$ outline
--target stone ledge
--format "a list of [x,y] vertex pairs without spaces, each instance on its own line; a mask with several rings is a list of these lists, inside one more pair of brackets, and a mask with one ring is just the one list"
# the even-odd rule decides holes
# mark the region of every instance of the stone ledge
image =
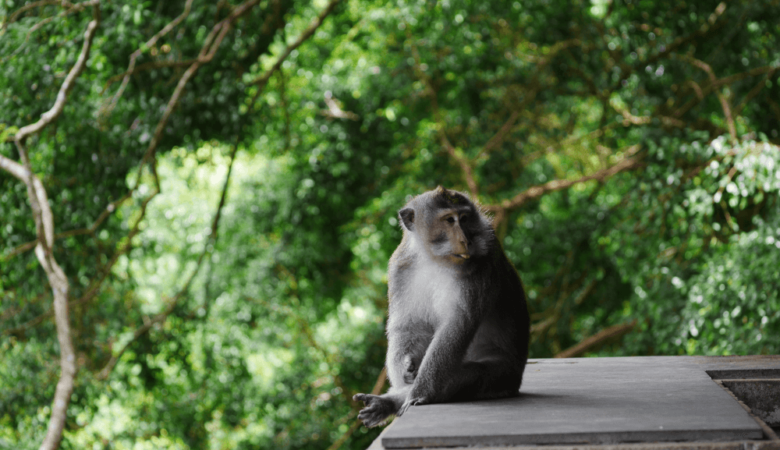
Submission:
[[[768,386],[780,386],[770,381],[780,372],[780,356],[748,356],[744,357],[638,357],[529,360],[519,397],[487,401],[418,406],[410,408],[404,416],[395,420],[372,445],[371,449],[456,447],[485,448],[492,446],[544,446],[551,450],[557,445],[568,449],[690,449],[737,450],[780,449],[780,440],[773,440],[772,430],[755,418],[722,386],[735,382],[726,380],[762,381],[760,393]],[[764,400],[761,408],[772,410]]]

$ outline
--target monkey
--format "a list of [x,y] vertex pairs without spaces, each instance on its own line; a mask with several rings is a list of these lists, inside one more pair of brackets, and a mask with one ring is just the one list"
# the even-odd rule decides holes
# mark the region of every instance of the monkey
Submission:
[[391,415],[401,416],[411,406],[446,402],[491,399],[518,395],[528,355],[530,323],[525,294],[519,275],[507,257],[494,232],[491,221],[466,194],[439,186],[410,200],[398,213],[404,236],[388,263],[388,317],[386,329],[388,344],[386,367],[391,388],[383,395],[357,394],[352,398],[365,404],[357,417],[368,427],[383,425]]

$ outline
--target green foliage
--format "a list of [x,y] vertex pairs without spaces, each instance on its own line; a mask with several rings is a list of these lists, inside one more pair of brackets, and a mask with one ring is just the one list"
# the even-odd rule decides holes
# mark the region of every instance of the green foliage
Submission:
[[[240,3],[195,1],[187,17],[149,48],[144,43],[183,12],[185,3],[128,1],[101,3],[101,22],[84,71],[77,79],[59,119],[27,142],[33,170],[45,184],[59,237],[54,251],[71,284],[70,319],[80,368],[65,427],[62,448],[327,448],[343,437],[342,448],[366,448],[379,431],[353,427],[357,409],[351,394],[370,391],[380,375],[385,353],[386,263],[402,236],[395,213],[409,197],[440,184],[468,192],[475,185],[477,199],[495,215],[497,233],[526,286],[533,323],[532,357],[550,357],[611,326],[637,322],[628,335],[589,349],[587,355],[763,354],[780,352],[780,213],[780,155],[777,123],[780,119],[780,8],[776,2],[498,1],[383,2],[351,0],[340,3],[308,40],[291,52],[262,90],[253,81],[267,72],[326,6],[326,2],[261,1],[234,23],[210,61],[204,61],[187,85],[163,130],[152,164],[141,162],[176,86],[214,28]],[[35,227],[24,184],[0,170],[0,448],[36,448],[43,438],[60,369],[49,282],[31,250]],[[31,1],[0,0],[0,156],[19,161],[12,137],[50,108],[81,47],[92,9],[70,10],[56,2],[14,13]],[[235,145],[239,145],[217,231],[211,229]],[[115,102],[132,54],[140,49],[135,71]],[[518,194],[535,192],[533,187],[550,189],[516,206],[508,206]],[[120,359],[106,379],[101,374],[113,356]],[[555,180],[573,182],[561,190]]]

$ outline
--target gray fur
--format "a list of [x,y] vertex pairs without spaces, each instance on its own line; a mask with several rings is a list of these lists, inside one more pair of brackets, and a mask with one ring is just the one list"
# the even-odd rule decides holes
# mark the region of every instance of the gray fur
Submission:
[[383,424],[390,415],[400,415],[412,405],[464,400],[474,400],[517,395],[528,353],[529,320],[523,288],[515,269],[507,259],[495,236],[489,219],[464,194],[439,187],[413,198],[399,213],[404,233],[402,241],[390,259],[388,276],[389,286],[388,349],[386,365],[391,387],[385,395],[357,394],[353,398],[366,403],[358,417],[369,427]]

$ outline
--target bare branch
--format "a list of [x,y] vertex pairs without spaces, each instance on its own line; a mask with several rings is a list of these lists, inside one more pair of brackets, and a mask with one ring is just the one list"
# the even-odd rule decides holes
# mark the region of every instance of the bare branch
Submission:
[[0,167],[23,181],[27,185],[28,196],[36,226],[37,241],[36,256],[46,274],[53,293],[53,307],[60,350],[60,361],[61,373],[52,403],[52,411],[46,435],[40,447],[41,450],[56,449],[61,441],[67,410],[74,384],[74,379],[77,369],[75,355],[71,338],[68,311],[68,299],[69,283],[67,277],[55,259],[52,249],[54,242],[54,223],[45,188],[38,177],[33,173],[27,151],[24,144],[27,137],[38,132],[51,123],[62,113],[68,94],[85,65],[99,21],[99,8],[95,5],[94,18],[89,23],[85,32],[83,46],[75,64],[66,77],[57,95],[54,105],[35,123],[22,128],[13,136],[23,164],[18,164],[5,157],[0,158]]
[[[142,166],[151,159],[152,160],[163,131],[188,82],[202,64],[208,63],[212,60],[222,41],[234,22],[258,4],[260,0],[249,0],[236,7],[229,16],[215,25],[207,37],[196,60],[192,64],[184,73],[180,79],[163,113],[162,117],[158,123],[152,138],[147,149],[142,158],[140,165]],[[132,188],[136,188],[140,181],[140,172]]]
[[530,335],[541,335],[551,326],[557,321],[559,317],[553,314],[541,321],[533,324],[530,329]]
[[430,98],[432,110],[437,127],[438,136],[442,147],[459,166],[463,172],[466,183],[471,194],[475,200],[478,198],[478,185],[475,178],[472,165],[468,158],[456,149],[449,140],[446,133],[446,123],[441,116],[437,99],[437,94],[430,79],[422,68],[421,59],[410,30],[407,27],[407,38],[410,42],[414,63],[414,70],[416,75],[423,83],[425,87],[425,93]]
[[630,322],[613,326],[605,329],[587,338],[578,344],[563,351],[555,355],[554,358],[569,358],[579,356],[598,347],[611,340],[617,339],[623,336],[632,330],[636,324],[636,319]]
[[6,171],[23,182],[26,182],[29,176],[27,169],[22,165],[0,154],[0,168]]
[[688,111],[703,100],[705,96],[722,86],[726,86],[746,78],[773,72],[777,69],[772,66],[763,66],[756,68],[719,79],[712,83],[707,83],[704,87],[700,87],[699,85],[692,81],[687,82],[686,85],[690,85],[696,94],[696,98],[690,100],[673,112],[672,116],[679,118]]
[[262,75],[251,81],[249,84],[258,86],[258,92],[254,95],[255,99],[260,94],[270,78],[281,66],[288,56],[314,34],[317,29],[321,26],[325,19],[335,8],[341,0],[331,0],[325,8],[310,24],[307,28],[298,38],[294,43],[288,46],[273,66]]
[[[144,219],[148,208],[148,204],[161,192],[155,189],[152,193],[141,202],[139,215],[127,236],[124,245],[115,252],[110,260],[101,270],[101,274],[99,278],[91,283],[91,284],[86,290],[82,297],[72,302],[73,305],[79,305],[89,302],[99,291],[102,284],[109,275],[113,266],[114,266],[120,257],[130,251],[132,247],[132,240],[140,231],[140,226]],[[132,191],[125,195],[127,196],[131,195]]]
[[[724,26],[728,25],[730,21],[717,21],[725,10],[726,6],[725,2],[721,2],[710,15],[707,20],[708,23],[702,23],[696,29],[696,31],[688,35],[678,37],[661,51],[648,59],[644,64],[652,64],[662,58],[672,54],[674,51],[691,42],[710,33],[714,33]],[[626,73],[624,72],[621,79],[626,79],[630,72]]]
[[477,158],[485,156],[500,146],[504,142],[507,135],[511,130],[519,116],[518,110],[514,110],[504,124],[499,130],[485,145]]
[[468,188],[475,200],[478,196],[478,185],[475,179],[473,167],[467,157],[453,147],[442,128],[440,130],[440,139],[442,146],[450,156],[461,168],[464,174]]
[[226,202],[227,192],[238,147],[237,142],[233,148],[229,165],[219,202],[212,221],[211,232],[206,244],[197,261],[195,268],[179,291],[168,302],[168,304],[164,310],[142,326],[135,330],[133,338],[122,347],[117,353],[113,354],[108,363],[104,367],[98,375],[99,379],[106,379],[110,374],[117,363],[132,343],[145,334],[157,323],[164,323],[167,318],[173,311],[177,305],[179,300],[187,293],[194,278],[198,273],[201,267],[206,255],[210,253],[209,248],[213,246],[217,239],[219,222],[221,217],[222,210]]
[[541,185],[531,187],[515,196],[511,199],[505,200],[498,205],[484,205],[487,210],[496,212],[500,210],[508,210],[517,208],[532,200],[535,200],[548,193],[566,189],[576,184],[582,183],[593,180],[597,180],[602,181],[620,172],[638,167],[640,163],[639,159],[629,158],[641,148],[640,145],[635,145],[628,148],[623,159],[615,165],[598,171],[592,174],[573,180],[554,180]]
[[[617,106],[612,107],[624,117],[623,123],[622,121],[623,126],[638,125],[644,125],[652,123],[653,117],[649,116],[634,116],[631,112],[624,108],[621,108]],[[659,115],[657,117],[665,127],[684,128],[687,124],[678,118]]]
[[[140,213],[138,217],[127,236],[125,244],[115,252],[109,262],[102,268],[100,277],[96,280],[93,280],[91,284],[80,298],[69,302],[69,306],[77,306],[88,302],[98,293],[101,286],[110,273],[111,269],[122,255],[126,254],[132,247],[132,239],[137,235],[140,230],[140,226],[145,216],[149,202],[160,192],[154,190],[149,196],[142,201],[140,208]],[[1,333],[3,335],[18,335],[24,332],[25,330],[40,324],[47,318],[53,316],[53,309],[50,308],[40,315],[15,328],[6,330]],[[14,251],[29,244],[18,247]],[[130,196],[130,192],[125,196]],[[10,258],[10,254],[6,259]]]
[[339,102],[330,96],[326,92],[325,98],[325,102],[328,107],[328,110],[319,111],[321,114],[327,117],[332,118],[353,120],[354,121],[359,120],[359,116],[353,112],[349,111],[345,111],[341,109]]
[[7,26],[7,24],[15,22],[20,15],[29,10],[42,6],[59,4],[65,7],[72,7],[72,4],[64,0],[40,0],[28,4],[21,7],[9,16],[8,20],[3,23],[2,27],[4,30]]
[[734,109],[734,115],[738,116],[746,105],[749,102],[763,89],[767,82],[775,72],[775,68],[774,68],[767,73],[742,100]]
[[[90,227],[70,230],[64,232],[58,233],[54,236],[55,241],[65,238],[82,235],[91,235],[95,233],[100,225],[127,200],[132,197],[133,191],[129,191],[122,197],[116,201],[110,202]],[[37,239],[18,246],[5,255],[0,260],[7,261],[20,254],[30,250],[36,246]],[[2,164],[2,155],[0,155],[0,167]]]
[[[29,251],[33,249],[36,245],[38,241],[37,240],[33,241],[29,241],[16,247],[11,250],[4,256],[0,260],[4,261],[8,261],[18,255]],[[56,240],[60,235],[55,235]]]
[[[132,239],[140,230],[140,225],[145,215],[148,203],[159,193],[159,183],[155,174],[157,185],[155,191],[142,202],[140,216],[135,223],[127,237],[127,241],[123,248],[119,249],[103,269],[100,278],[93,282],[82,297],[72,302],[72,306],[89,302],[98,292],[104,280],[108,277],[111,269],[121,255],[130,251]],[[221,27],[225,22],[233,21],[241,15],[248,11],[250,7],[258,2],[251,1],[243,4],[234,10],[230,17],[217,24],[208,38],[199,58],[195,62],[200,63],[209,62],[213,57],[218,46],[228,29]],[[108,216],[119,208],[136,191],[140,177],[140,169],[139,176],[135,185],[121,198],[109,204],[90,228],[67,231],[56,235],[56,239],[83,234],[92,234]],[[39,316],[16,328],[3,332],[3,334],[17,334],[28,328],[42,323],[44,319],[52,315],[52,310],[48,310]],[[5,260],[19,253],[29,250],[30,242],[14,249],[10,254],[5,256]],[[172,102],[169,101],[168,110],[172,110]],[[174,96],[181,93],[181,90],[174,92]],[[144,165],[146,161],[141,161],[140,168]],[[213,47],[214,39],[219,36]],[[166,121],[169,116],[163,116]],[[221,29],[222,33],[216,35]],[[154,176],[154,166],[152,172]]]
[[[77,4],[73,4],[63,1],[63,5],[69,5],[68,9],[63,11],[57,15],[51,16],[43,19],[30,28],[26,34],[24,42],[13,52],[4,58],[0,58],[0,62],[6,62],[23,50],[23,49],[28,42],[32,34],[36,31],[52,21],[56,18],[65,16],[69,14],[81,11],[89,6],[98,6],[101,0],[89,0]],[[7,24],[3,23],[2,27],[4,30]]]
[[[130,62],[127,70],[124,74],[121,85],[107,106],[103,108],[102,115],[106,116],[110,115],[124,91],[129,81],[130,77],[134,72],[136,61],[138,57],[142,55],[145,50],[153,47],[160,38],[164,36],[181,23],[189,14],[193,0],[186,0],[183,13],[177,17],[146,42],[142,47],[134,51],[130,57]],[[108,84],[112,83],[112,79],[109,79]]]
[[[737,140],[736,130],[734,120],[728,101],[720,90],[716,88],[715,92],[721,104],[728,126],[732,144],[736,144]],[[689,55],[679,55],[680,58],[688,62],[694,66],[704,71],[708,75],[710,83],[714,86],[718,81],[710,65]]]
[[381,392],[385,384],[387,376],[386,367],[383,367],[371,392],[372,395],[379,395]]
[[583,303],[585,299],[591,295],[598,283],[598,279],[594,278],[583,290],[575,299],[574,304],[579,305]]
[[35,123],[21,128],[15,135],[15,140],[23,142],[28,136],[38,132],[58,117],[62,113],[69,91],[73,88],[73,84],[75,80],[81,73],[88,57],[95,31],[98,25],[98,21],[94,20],[89,22],[81,52],[75,64],[67,76],[58,93],[54,104],[50,110],[43,114],[39,120]]

